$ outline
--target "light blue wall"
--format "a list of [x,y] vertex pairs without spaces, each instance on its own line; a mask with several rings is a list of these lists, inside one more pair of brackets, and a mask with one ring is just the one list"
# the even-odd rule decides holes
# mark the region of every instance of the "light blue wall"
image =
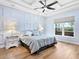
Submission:
[[41,25],[44,26],[44,17],[35,15],[27,12],[25,12],[15,9],[3,6],[0,6],[0,17],[2,15],[2,11],[1,11],[3,7],[3,17],[5,17],[4,21],[2,22],[6,22],[7,21],[6,18],[8,18],[8,20],[13,20],[17,22],[17,29],[15,29],[21,32],[25,32],[27,30],[36,30],[37,29],[39,24],[43,24]]
[[[64,37],[64,36],[56,36],[57,40],[59,40],[59,41],[65,41],[66,42],[66,41],[71,43],[74,43],[74,44],[79,44],[79,9],[68,10],[70,11],[63,12],[52,16],[48,17],[48,19],[47,19],[48,21],[47,22],[48,25],[49,25],[49,27],[51,27],[51,28],[47,28],[48,29],[47,34],[50,34],[52,32],[52,35],[55,35],[55,29],[54,26],[51,26],[54,25],[54,21],[55,19],[59,19],[59,20],[64,17],[74,16],[75,17],[75,24],[74,24],[75,26],[74,26],[74,37]],[[51,25],[51,24],[53,24]],[[50,30],[50,31],[49,31]]]
[[[25,27],[24,26],[25,22],[24,24],[25,20],[24,18],[25,14],[24,13],[14,9],[6,7],[2,7],[4,8],[4,17],[8,17],[8,19],[13,20],[15,20],[17,24],[17,30],[21,30],[19,31],[24,30]],[[4,19],[4,22],[8,20]]]
[[2,7],[0,5],[0,16],[2,16]]
[[[28,30],[32,30],[32,31],[36,30],[37,31],[39,23],[40,24],[44,27],[45,27],[45,23],[43,22],[45,22],[45,18],[41,16],[39,16],[26,12],[21,11],[16,9],[4,6],[1,5],[0,8],[0,48],[6,47],[5,46],[5,36],[4,38],[5,34],[4,36],[5,30],[5,26],[6,28],[5,24],[8,20],[11,21],[15,21],[16,23],[16,30],[22,33],[24,33]],[[44,30],[41,34],[41,35],[44,34],[45,34],[45,28]]]
[[3,14],[2,13],[2,6],[0,6],[0,31],[3,31],[3,27],[2,29],[3,26],[2,17]]

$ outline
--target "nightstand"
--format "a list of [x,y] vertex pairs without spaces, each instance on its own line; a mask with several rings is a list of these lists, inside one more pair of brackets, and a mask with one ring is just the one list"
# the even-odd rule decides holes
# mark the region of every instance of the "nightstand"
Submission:
[[6,38],[6,46],[5,44],[6,49],[16,46],[17,48],[19,44],[19,37],[17,36],[9,36],[7,37]]

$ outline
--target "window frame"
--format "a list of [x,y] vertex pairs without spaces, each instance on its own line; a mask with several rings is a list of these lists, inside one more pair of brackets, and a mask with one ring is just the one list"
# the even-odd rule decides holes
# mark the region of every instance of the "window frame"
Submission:
[[56,30],[55,31],[55,35],[60,36],[70,37],[74,37],[75,35],[74,36],[75,30],[74,32],[75,23],[76,22],[72,21],[74,25],[73,28],[73,36],[71,36],[65,35],[65,30],[64,23],[70,23],[72,22],[67,22],[55,23],[55,24],[55,25],[54,24],[55,28],[57,27],[55,26],[56,24],[61,24],[62,24],[62,35],[60,35],[56,34]]

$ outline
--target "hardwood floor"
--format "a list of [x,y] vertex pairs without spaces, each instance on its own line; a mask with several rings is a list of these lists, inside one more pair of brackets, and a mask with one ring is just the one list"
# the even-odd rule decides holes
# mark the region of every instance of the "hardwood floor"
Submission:
[[47,49],[43,51],[36,55],[30,55],[30,53],[26,50],[28,49],[24,49],[26,48],[20,46],[20,47],[8,49],[9,50],[4,49],[0,49],[0,59],[79,59],[79,46],[78,45],[74,45],[60,42],[56,45],[56,48],[55,46]]

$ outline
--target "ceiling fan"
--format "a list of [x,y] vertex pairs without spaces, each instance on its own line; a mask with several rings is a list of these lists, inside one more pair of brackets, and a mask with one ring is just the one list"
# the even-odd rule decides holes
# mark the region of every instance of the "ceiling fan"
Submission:
[[54,10],[56,9],[51,7],[51,6],[57,3],[58,3],[58,1],[54,1],[54,2],[47,5],[47,1],[45,0],[44,1],[43,3],[43,1],[39,1],[39,4],[40,2],[43,6],[39,8],[35,8],[34,10],[39,9],[43,9],[42,13],[43,12],[45,12],[45,8],[52,10]]

